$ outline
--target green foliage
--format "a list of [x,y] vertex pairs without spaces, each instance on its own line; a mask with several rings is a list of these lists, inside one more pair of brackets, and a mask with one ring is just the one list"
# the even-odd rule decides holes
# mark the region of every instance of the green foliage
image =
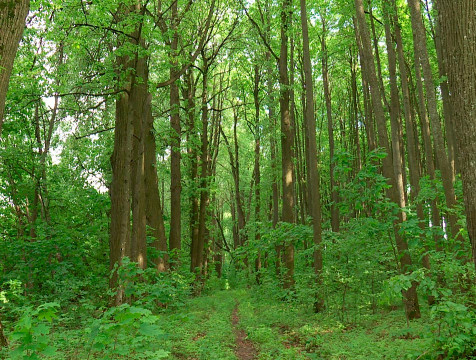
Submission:
[[433,329],[435,336],[432,338],[434,343],[435,353],[442,354],[448,359],[460,359],[469,356],[474,355],[476,350],[476,315],[475,311],[460,303],[456,303],[450,300],[442,299],[434,306],[431,309],[430,315],[432,320],[434,320]]
[[53,320],[57,318],[57,312],[60,305],[57,303],[45,303],[34,309],[30,306],[23,309],[23,313],[16,325],[11,337],[14,342],[13,349],[10,354],[11,359],[30,359],[34,360],[43,357],[50,357],[54,356],[57,349],[53,343],[50,335]]
[[87,359],[120,359],[124,358],[145,359],[160,359],[168,357],[170,353],[153,345],[164,339],[165,335],[159,324],[160,320],[159,316],[153,315],[151,311],[140,307],[132,306],[128,304],[123,305],[109,309],[98,319],[93,320],[85,329],[87,336]]

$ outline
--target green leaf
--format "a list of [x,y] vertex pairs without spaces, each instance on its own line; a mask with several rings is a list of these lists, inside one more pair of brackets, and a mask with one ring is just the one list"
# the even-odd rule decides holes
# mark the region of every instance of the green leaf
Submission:
[[139,328],[139,333],[145,336],[153,337],[163,335],[163,331],[160,329],[158,325],[152,324],[142,323]]

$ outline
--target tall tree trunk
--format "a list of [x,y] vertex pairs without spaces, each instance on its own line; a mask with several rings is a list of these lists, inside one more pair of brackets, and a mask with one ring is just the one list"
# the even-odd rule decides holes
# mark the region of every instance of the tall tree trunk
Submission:
[[461,239],[460,230],[454,210],[457,203],[453,183],[453,175],[444,145],[444,141],[437,106],[433,75],[427,51],[425,31],[421,16],[420,0],[407,0],[410,9],[415,53],[419,61],[415,66],[421,66],[426,90],[426,96],[430,125],[434,143],[434,147],[442,179],[446,202],[449,211],[447,215],[452,237]]
[[[371,104],[371,99],[369,89],[369,85],[367,75],[364,70],[362,74],[362,84],[364,99],[364,119],[366,131],[368,142],[369,151],[374,151],[377,147],[377,143],[373,115]],[[359,34],[357,20],[354,16],[353,20],[355,29],[356,41],[359,53],[359,59],[361,68],[365,69],[362,41]]]
[[151,234],[154,239],[152,246],[160,253],[157,258],[152,259],[158,271],[162,272],[167,270],[168,266],[167,246],[167,242],[163,217],[163,213],[158,184],[156,149],[156,143],[154,133],[152,112],[151,105],[151,96],[149,94],[146,106],[146,126],[144,134],[145,136],[145,153],[144,157],[145,177],[146,211],[146,217],[147,225],[151,230]]
[[[410,93],[410,88],[408,82],[408,78],[404,55],[403,44],[397,10],[395,0],[392,0],[392,8],[393,16],[389,15],[390,17],[389,22],[393,23],[395,34],[395,38],[397,46],[398,61],[403,99],[407,147],[410,181],[411,188],[410,193],[411,201],[416,202],[417,216],[419,220],[419,225],[422,231],[425,227],[425,220],[423,208],[421,201],[417,202],[417,198],[420,191],[420,185],[419,183],[421,175],[417,155],[418,147],[415,135],[414,116],[411,108]],[[429,255],[423,256],[423,264],[428,270],[430,267]]]
[[[131,175],[132,128],[132,125],[129,120],[128,111],[128,94],[123,91],[116,101],[116,112],[114,142],[114,149],[111,159],[113,176],[110,193],[111,199],[110,249],[110,267],[111,271],[117,264],[120,264],[122,258],[126,256],[130,256],[130,215],[131,205],[130,201]],[[115,288],[117,284],[117,271],[113,275],[110,279],[110,287]],[[118,291],[115,300],[116,305],[121,304],[123,300],[121,291]],[[119,63],[125,64],[124,59],[119,59]]]
[[[282,208],[282,218],[283,222],[293,224],[295,223],[294,198],[295,200],[294,182],[293,145],[294,141],[293,134],[293,130],[291,126],[290,105],[290,95],[288,71],[288,31],[290,24],[290,0],[283,0],[281,12],[281,43],[279,60],[280,94],[281,137],[282,163],[282,180],[283,192],[282,197],[283,201]],[[284,259],[287,272],[284,278],[284,288],[288,289],[294,287],[294,245],[290,242],[286,242],[284,249]]]
[[[253,95],[255,110],[255,118],[254,135],[255,139],[254,160],[254,172],[253,170],[255,197],[255,224],[260,222],[261,202],[261,190],[260,188],[261,184],[260,161],[260,140],[261,136],[260,131],[260,108],[259,95],[260,73],[260,68],[255,64],[254,71],[254,82]],[[262,254],[259,250],[255,262],[256,281],[259,285],[260,283],[261,258]],[[255,242],[258,244],[261,238],[260,233],[260,229],[255,229]]]
[[443,53],[447,51],[447,47],[443,48],[441,38],[439,21],[437,23],[435,33],[435,47],[437,56],[440,81],[440,87],[443,107],[446,141],[447,142],[448,158],[452,172],[453,178],[453,182],[455,181],[455,177],[457,170],[459,173],[459,168],[456,162],[456,156],[455,152],[456,144],[455,134],[452,111],[453,105],[451,101],[450,96],[447,78],[447,64],[445,64],[444,57],[449,56]]
[[474,136],[476,132],[476,124],[474,120],[476,115],[476,19],[474,15],[476,11],[476,3],[471,0],[452,1],[448,0],[437,0],[442,39],[445,48],[444,61],[448,76],[448,82],[451,100],[453,104],[453,116],[457,139],[459,157],[458,161],[461,168],[468,232],[472,246],[472,259],[476,267],[476,142]]
[[3,0],[0,9],[0,137],[4,120],[4,115],[6,95],[15,57],[23,32],[25,25],[25,20],[29,10],[30,4],[30,0]]
[[[145,165],[144,161],[145,147],[145,125],[147,118],[148,94],[148,78],[147,59],[143,57],[136,57],[135,62],[135,74],[130,91],[129,104],[129,110],[132,117],[133,130],[132,151],[131,168],[132,218],[131,251],[131,260],[137,263],[140,268],[145,269],[147,265],[146,219],[145,174]],[[140,46],[144,48],[145,44],[141,42]]]
[[[398,205],[403,208],[402,198],[397,191],[397,182],[393,166],[392,155],[389,144],[384,110],[382,105],[379,85],[375,69],[372,52],[371,43],[362,0],[355,0],[356,14],[360,36],[362,43],[362,53],[364,56],[363,62],[365,66],[364,70],[369,80],[372,104],[374,110],[378,131],[378,142],[380,147],[386,150],[387,155],[383,160],[383,175],[388,179],[391,186],[387,192],[387,196]],[[406,273],[411,270],[412,262],[408,249],[408,245],[405,238],[401,237],[398,231],[398,224],[405,220],[405,213],[402,211],[398,211],[398,219],[394,225],[394,233],[401,267],[403,272]],[[407,318],[410,320],[421,317],[416,289],[416,283],[413,283],[409,289],[402,291],[403,295]]]
[[[309,185],[311,197],[310,206],[313,228],[313,240],[315,248],[314,253],[314,269],[316,277],[316,284],[319,288],[322,284],[322,271],[323,265],[321,245],[322,239],[321,210],[320,200],[319,179],[317,164],[316,122],[314,114],[314,102],[312,70],[309,47],[309,41],[307,17],[306,0],[300,0],[301,20],[303,47],[303,68],[305,76],[306,92],[306,98],[305,119],[309,134],[309,159],[308,170],[310,181]],[[324,308],[324,298],[322,293],[317,293],[314,303],[314,311],[321,312]]]
[[[334,174],[335,165],[334,160],[334,150],[335,152],[332,112],[331,94],[329,86],[328,65],[328,58],[326,40],[327,31],[325,18],[321,14],[322,28],[323,33],[321,40],[322,64],[322,72],[324,95],[326,106],[327,126],[328,130],[329,144],[330,168],[329,167],[331,202],[331,223],[332,231],[337,232],[339,231],[339,220],[338,197]],[[302,20],[303,24],[303,48],[309,48],[309,44],[304,45],[304,20]],[[301,11],[306,11],[302,9],[302,2],[301,5]],[[303,52],[310,51],[303,49]]]
[[196,261],[192,259],[196,256],[198,241],[198,228],[199,206],[199,191],[198,168],[198,146],[199,140],[195,124],[195,96],[196,90],[193,72],[189,70],[185,78],[186,89],[185,90],[185,96],[187,100],[187,153],[189,164],[189,181],[191,185],[189,200],[190,202],[190,227],[191,249],[191,261]]
[[200,202],[198,222],[198,240],[196,246],[191,250],[194,252],[191,264],[192,268],[191,270],[197,274],[198,278],[201,276],[204,254],[206,227],[207,209],[209,201],[208,180],[209,154],[208,149],[209,145],[208,140],[208,93],[207,89],[208,83],[208,60],[203,51],[202,98],[202,111],[201,118],[202,122],[201,139],[200,166]]
[[[180,102],[178,82],[177,80],[170,85],[170,106],[171,108],[170,123],[172,131],[171,142],[171,189],[171,207],[170,230],[169,244],[171,255],[175,257],[177,251],[181,249],[181,187],[181,153],[180,149],[181,145],[181,131],[180,116],[179,112],[180,108]],[[171,6],[171,29],[173,32],[172,40],[170,48],[172,61],[172,65],[170,69],[170,78],[173,79],[177,77],[177,55],[179,36],[177,31],[178,13],[177,1],[174,1]]]

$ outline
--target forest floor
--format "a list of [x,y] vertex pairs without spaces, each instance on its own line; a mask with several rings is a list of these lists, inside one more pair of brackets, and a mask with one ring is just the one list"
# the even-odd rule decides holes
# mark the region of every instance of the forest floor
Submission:
[[[174,305],[153,316],[147,310],[136,307],[124,307],[114,312],[115,320],[102,322],[98,319],[88,320],[81,326],[67,312],[56,320],[53,329],[47,330],[44,324],[28,321],[28,328],[17,330],[16,339],[24,335],[29,338],[25,342],[30,354],[39,353],[44,354],[36,358],[79,360],[118,359],[223,360],[337,360],[422,359],[419,354],[424,354],[431,346],[431,340],[428,336],[429,321],[428,314],[423,314],[422,319],[406,324],[403,309],[379,311],[372,315],[367,308],[358,313],[335,307],[320,314],[313,313],[311,304],[301,304],[296,299],[288,302],[282,300],[269,288],[257,287],[220,290],[206,289],[203,294]],[[47,339],[44,335],[49,333],[48,342],[53,344],[58,350],[45,358],[45,348],[40,340]],[[23,359],[21,350],[16,343],[11,347],[21,351],[15,356],[10,357],[0,350],[0,359]],[[144,316],[144,321],[138,325],[130,322]],[[32,343],[32,336],[36,338],[36,344]]]
[[298,306],[272,299],[256,290],[248,289],[240,289],[215,292],[192,299],[179,311],[167,315],[164,323],[169,332],[166,349],[171,355],[168,359],[181,360],[274,360],[327,359],[331,360],[344,359],[354,360],[389,359],[416,359],[429,345],[429,340],[422,335],[427,324],[423,320],[415,321],[408,325],[405,320],[404,315],[400,310],[383,312],[343,321],[325,314],[313,314],[310,306]]

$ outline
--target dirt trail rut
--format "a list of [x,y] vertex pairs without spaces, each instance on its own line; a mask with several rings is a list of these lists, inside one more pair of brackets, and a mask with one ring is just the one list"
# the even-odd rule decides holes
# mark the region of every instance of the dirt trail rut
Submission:
[[257,359],[257,352],[252,342],[248,340],[246,334],[244,330],[239,328],[238,303],[238,301],[232,313],[232,319],[233,331],[235,335],[236,342],[236,346],[235,353],[239,360],[253,360]]

